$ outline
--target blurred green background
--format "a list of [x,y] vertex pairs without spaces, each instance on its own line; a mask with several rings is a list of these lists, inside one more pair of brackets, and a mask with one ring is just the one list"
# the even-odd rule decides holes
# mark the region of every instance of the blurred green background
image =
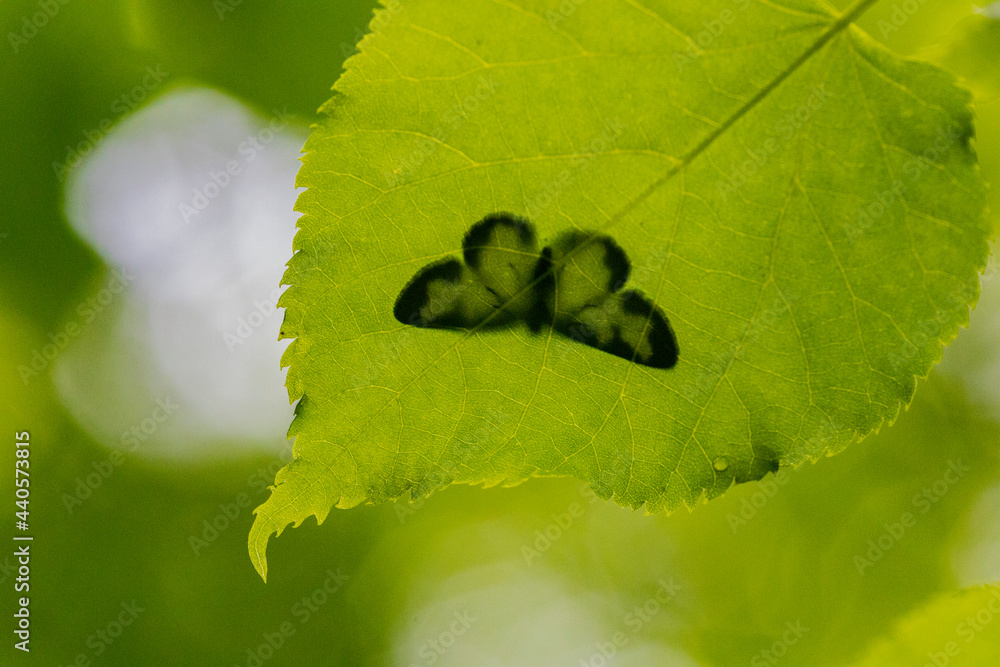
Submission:
[[[977,315],[941,368],[919,384],[914,403],[894,426],[829,460],[784,473],[783,479],[745,485],[690,513],[648,517],[596,500],[574,479],[535,480],[510,490],[453,487],[423,502],[333,511],[320,529],[311,520],[271,542],[269,583],[263,585],[247,557],[246,541],[252,518],[247,507],[196,554],[189,541],[245,493],[252,509],[266,498],[256,476],[276,460],[280,449],[225,462],[154,463],[130,456],[82,505],[69,512],[61,498],[110,454],[70,418],[47,375],[25,385],[17,371],[100,282],[106,267],[70,228],[62,213],[62,188],[51,165],[108,115],[111,102],[136,85],[149,65],[169,72],[171,83],[192,82],[216,87],[261,110],[286,107],[302,121],[313,121],[354,44],[369,24],[373,2],[366,0],[264,2],[244,0],[223,13],[209,0],[70,0],[16,52],[6,36],[0,57],[0,386],[5,465],[13,469],[13,432],[32,432],[32,654],[0,648],[0,664],[70,665],[82,654],[90,664],[129,665],[580,665],[766,665],[789,626],[803,631],[782,649],[782,665],[848,665],[899,619],[939,595],[976,582],[961,554],[1000,553],[1000,525],[983,530],[982,505],[1000,482],[1000,399],[984,397],[971,380],[1000,348],[996,321]],[[931,59],[951,67],[976,94],[980,153],[984,177],[997,184],[1000,173],[1000,22],[974,13],[971,3],[928,0],[900,29],[882,34],[895,4],[880,1],[859,25],[900,54]],[[917,525],[861,575],[854,558],[906,510],[917,514]],[[912,499],[960,458],[970,471],[922,515]],[[39,3],[18,0],[0,3],[0,33],[20,32],[23,18],[39,11]],[[12,547],[0,551],[3,609],[14,611]],[[110,643],[97,636],[133,601],[144,611]],[[982,303],[1000,300],[1000,280],[987,280]],[[331,574],[349,577],[335,592],[318,595]],[[12,472],[0,475],[3,498],[13,498]]]

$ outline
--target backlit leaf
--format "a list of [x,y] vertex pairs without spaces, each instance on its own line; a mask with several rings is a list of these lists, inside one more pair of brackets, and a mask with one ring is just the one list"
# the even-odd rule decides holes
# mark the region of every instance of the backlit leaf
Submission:
[[[892,420],[967,317],[987,254],[982,185],[977,173],[969,96],[941,69],[893,56],[851,24],[874,0],[862,0],[840,16],[813,0],[672,2],[665,0],[416,0],[386,3],[337,84],[324,121],[312,134],[299,178],[301,219],[284,297],[289,397],[300,400],[290,434],[296,436],[295,460],[278,473],[272,495],[258,510],[248,547],[263,576],[269,535],[332,509],[426,494],[452,483],[515,484],[531,476],[574,475],[624,506],[667,511],[719,495],[732,485],[836,451]],[[571,232],[597,243],[609,237],[631,262],[627,285],[664,312],[675,334],[680,357],[672,369],[645,365],[511,316],[531,288],[513,293],[493,316],[508,323],[447,329],[403,324],[393,315],[396,299],[425,266],[462,257],[462,240],[472,224],[500,210],[531,220],[542,248]]]

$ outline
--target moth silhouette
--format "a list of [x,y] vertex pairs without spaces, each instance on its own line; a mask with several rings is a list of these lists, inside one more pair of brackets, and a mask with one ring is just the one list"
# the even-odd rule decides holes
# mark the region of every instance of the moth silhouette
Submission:
[[656,368],[673,368],[679,355],[676,338],[663,311],[636,289],[621,291],[630,273],[630,263],[624,251],[611,237],[572,230],[560,234],[540,252],[534,226],[527,220],[508,213],[494,213],[473,224],[463,239],[463,262],[455,257],[435,262],[421,269],[398,295],[393,314],[401,323],[426,328],[463,329],[495,329],[523,322],[534,334],[546,327],[579,342],[630,361]]

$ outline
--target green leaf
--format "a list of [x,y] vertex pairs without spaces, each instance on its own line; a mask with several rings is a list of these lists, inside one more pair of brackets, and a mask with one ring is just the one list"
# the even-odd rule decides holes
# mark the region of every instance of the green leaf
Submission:
[[[531,476],[574,475],[624,506],[667,511],[716,496],[735,484],[839,450],[893,418],[966,319],[987,254],[982,185],[977,175],[969,97],[941,69],[892,56],[851,24],[873,1],[864,0],[840,16],[811,0],[679,2],[659,0],[559,4],[556,0],[415,0],[381,9],[324,109],[329,116],[311,135],[299,178],[301,220],[284,297],[289,397],[300,400],[289,434],[296,437],[294,460],[277,474],[272,496],[258,510],[248,545],[255,565],[266,579],[265,550],[269,536],[314,514],[321,523],[331,509],[425,494],[452,483],[515,484]],[[399,293],[428,265],[461,256],[463,238],[473,223],[500,210],[531,220],[542,248],[582,229],[591,243],[610,236],[632,264],[626,285],[663,310],[676,336],[680,360],[669,370],[632,362],[543,327],[537,335],[505,309],[476,328],[451,330],[404,325],[393,314]],[[555,264],[516,292],[509,311],[565,266]]]
[[881,667],[885,665],[949,665],[953,667],[976,666],[994,664],[1000,651],[1000,585],[966,589],[955,594],[940,597],[903,619],[890,635],[874,643],[864,658],[855,663],[859,667]]

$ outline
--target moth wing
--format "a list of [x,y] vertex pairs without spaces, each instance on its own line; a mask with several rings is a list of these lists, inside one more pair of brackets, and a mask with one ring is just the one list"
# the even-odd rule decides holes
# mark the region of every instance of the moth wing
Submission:
[[630,265],[626,254],[612,238],[606,235],[593,236],[586,232],[575,230],[561,234],[543,253],[543,257],[548,258],[553,278],[549,283],[544,296],[550,317],[557,322],[584,309],[597,306],[611,293],[619,290],[629,277]]
[[515,318],[523,318],[533,304],[534,296],[531,290],[526,289],[534,276],[539,259],[537,240],[534,227],[528,220],[503,212],[489,215],[473,225],[463,239],[463,253],[466,265],[475,275],[499,306],[504,306],[504,312]]
[[[469,329],[479,325],[497,310],[498,306],[495,298],[485,288],[474,272],[465,267],[460,260],[452,258],[431,264],[421,269],[399,294],[394,307],[394,315],[398,321],[404,324],[426,328],[456,328]],[[489,321],[489,326],[504,324],[510,319],[502,313]]]
[[675,336],[663,311],[636,289],[622,292],[609,293],[596,304],[586,306],[572,315],[558,318],[556,327],[559,332],[589,346],[642,365],[667,369],[675,365],[678,358],[678,348]]

